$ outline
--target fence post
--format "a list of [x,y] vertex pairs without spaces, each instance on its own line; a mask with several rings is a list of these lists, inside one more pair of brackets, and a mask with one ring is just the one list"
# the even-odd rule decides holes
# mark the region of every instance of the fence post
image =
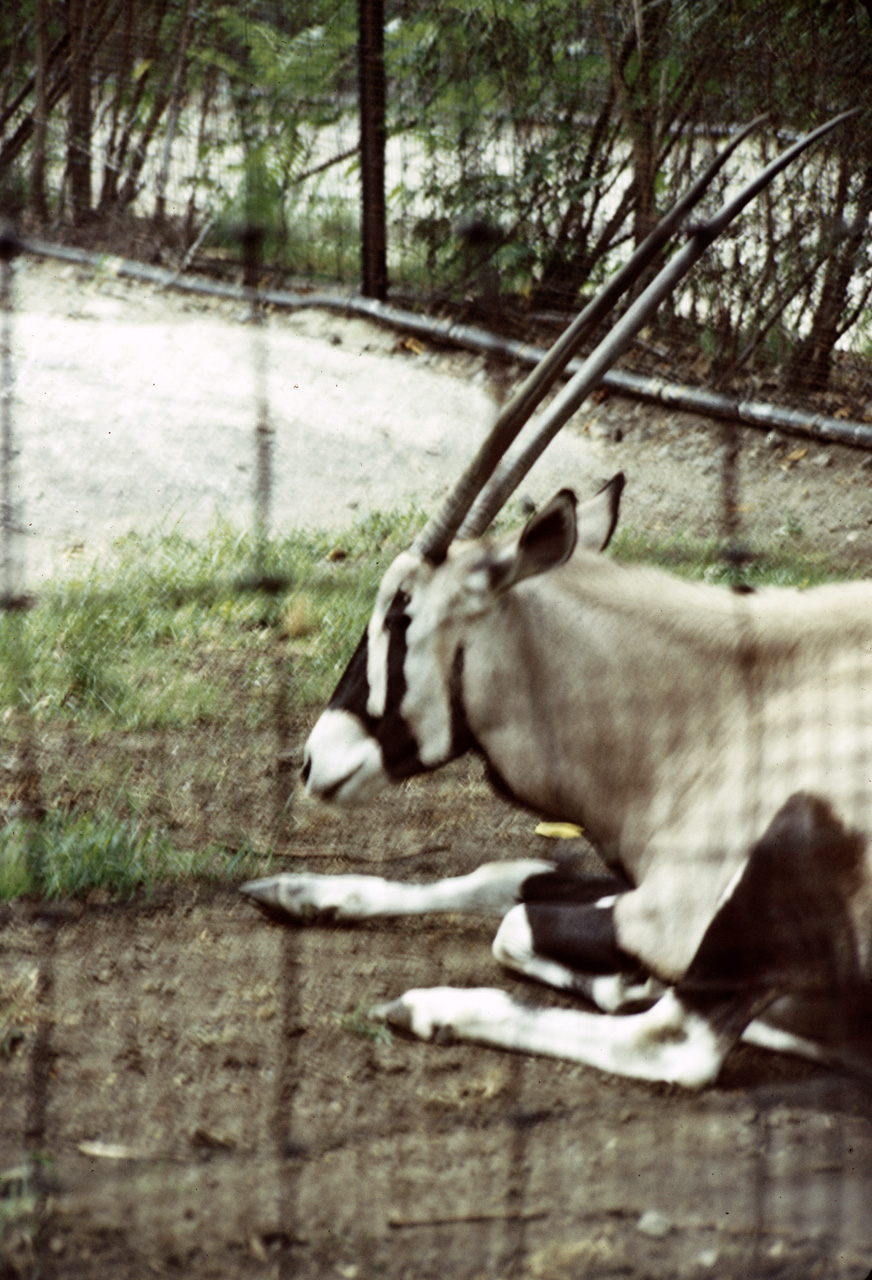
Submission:
[[241,231],[244,266],[244,284],[249,296],[250,307],[249,322],[252,327],[252,357],[256,421],[255,430],[254,553],[254,575],[257,582],[265,573],[266,543],[269,531],[269,513],[272,483],[271,457],[272,453],[272,434],[270,429],[266,382],[267,364],[263,327],[264,321],[259,275],[262,259],[264,228],[249,221]]
[[384,56],[384,0],[358,0],[358,76],[359,98],[362,212],[362,294],[384,302],[387,296],[385,169],[386,125],[385,117],[386,87]]
[[11,608],[15,606],[19,567],[17,551],[21,531],[14,495],[13,469],[16,452],[13,439],[12,414],[13,380],[12,351],[12,260],[21,249],[13,227],[4,220],[0,224],[0,609]]
[[[9,801],[7,812],[38,822],[44,815],[41,792],[37,743],[31,714],[30,650],[25,612],[31,602],[20,580],[22,566],[17,553],[23,532],[20,508],[16,501],[13,471],[17,451],[13,436],[12,410],[14,380],[12,338],[12,260],[23,248],[12,224],[0,218],[0,624],[2,628],[4,655],[11,686],[10,704],[5,710],[1,748],[6,755],[8,745],[12,762],[4,788]],[[43,882],[38,842],[34,841],[28,854],[34,887]]]

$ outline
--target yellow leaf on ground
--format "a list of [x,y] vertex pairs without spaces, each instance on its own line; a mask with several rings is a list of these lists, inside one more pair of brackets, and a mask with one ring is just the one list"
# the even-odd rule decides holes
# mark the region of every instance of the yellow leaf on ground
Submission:
[[548,838],[569,840],[580,837],[583,833],[583,828],[575,824],[566,822],[546,822],[542,821],[535,828],[535,833]]

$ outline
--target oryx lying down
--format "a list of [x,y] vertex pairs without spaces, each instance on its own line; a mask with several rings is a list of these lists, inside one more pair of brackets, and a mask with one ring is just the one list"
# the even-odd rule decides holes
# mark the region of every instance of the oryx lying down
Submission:
[[[872,1010],[872,586],[866,583],[740,593],[681,581],[651,568],[622,566],[601,555],[616,525],[622,474],[577,510],[574,494],[565,489],[516,536],[448,545],[455,530],[401,555],[385,574],[367,632],[306,745],[303,775],[309,794],[348,805],[367,800],[387,784],[439,766],[469,750],[480,752],[494,781],[526,807],[581,824],[614,874],[590,880],[545,861],[489,864],[471,875],[420,887],[360,876],[280,875],[243,886],[258,903],[303,922],[461,909],[505,913],[494,943],[496,958],[513,969],[580,996],[606,1012],[534,1008],[491,989],[412,991],[378,1012],[421,1036],[446,1035],[567,1058],[629,1076],[700,1086],[715,1079],[727,1052],[741,1038],[830,1060],[855,1062],[849,1041]],[[826,1048],[813,1042],[824,1009],[836,1023],[836,1040]]]

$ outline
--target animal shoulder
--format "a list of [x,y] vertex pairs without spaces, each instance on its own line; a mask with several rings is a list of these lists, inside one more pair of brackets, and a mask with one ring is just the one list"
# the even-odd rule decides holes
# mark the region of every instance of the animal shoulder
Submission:
[[738,593],[727,586],[685,579],[656,566],[621,562],[580,550],[564,568],[550,575],[545,584],[523,584],[528,591],[542,590],[576,600],[585,607],[658,620],[669,629],[706,632],[723,626],[735,631],[735,623],[745,623],[775,639],[796,640],[798,626],[804,635],[872,641],[872,580],[828,583],[806,588],[768,585],[749,592]]

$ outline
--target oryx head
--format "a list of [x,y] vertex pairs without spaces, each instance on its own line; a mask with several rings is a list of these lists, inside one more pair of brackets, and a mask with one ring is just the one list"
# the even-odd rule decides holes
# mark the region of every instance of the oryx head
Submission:
[[455,536],[478,538],[540,453],[715,237],[794,157],[852,113],[843,114],[792,145],[706,222],[701,224],[645,288],[542,414],[534,441],[510,464],[502,460],[526,421],[586,339],[623,294],[658,257],[729,156],[758,121],[739,133],[708,167],[554,345],[501,412],[493,430],[439,514],[431,520],[410,551],[398,557],[385,576],[369,626],[306,747],[304,776],[309,792],[335,801],[354,802],[369,798],[386,783],[440,765],[470,744],[456,696],[461,630],[493,608],[497,599],[528,578],[553,570],[570,558],[577,539],[592,548],[606,545],[614,525],[623,477],[616,477],[590,505],[576,513],[574,495],[564,490],[511,541],[449,548]]
[[605,547],[615,526],[624,478],[620,472],[593,499],[577,507],[574,492],[564,488],[519,532],[502,538],[459,542],[451,547],[429,546],[430,555],[422,553],[419,543],[395,559],[383,578],[370,622],[326,709],[318,720],[306,745],[303,777],[309,793],[341,803],[356,803],[369,799],[387,784],[440,766],[476,745],[465,716],[462,685],[464,647],[471,629],[483,623],[505,595],[527,579],[551,572],[567,562],[578,544],[594,551]]

